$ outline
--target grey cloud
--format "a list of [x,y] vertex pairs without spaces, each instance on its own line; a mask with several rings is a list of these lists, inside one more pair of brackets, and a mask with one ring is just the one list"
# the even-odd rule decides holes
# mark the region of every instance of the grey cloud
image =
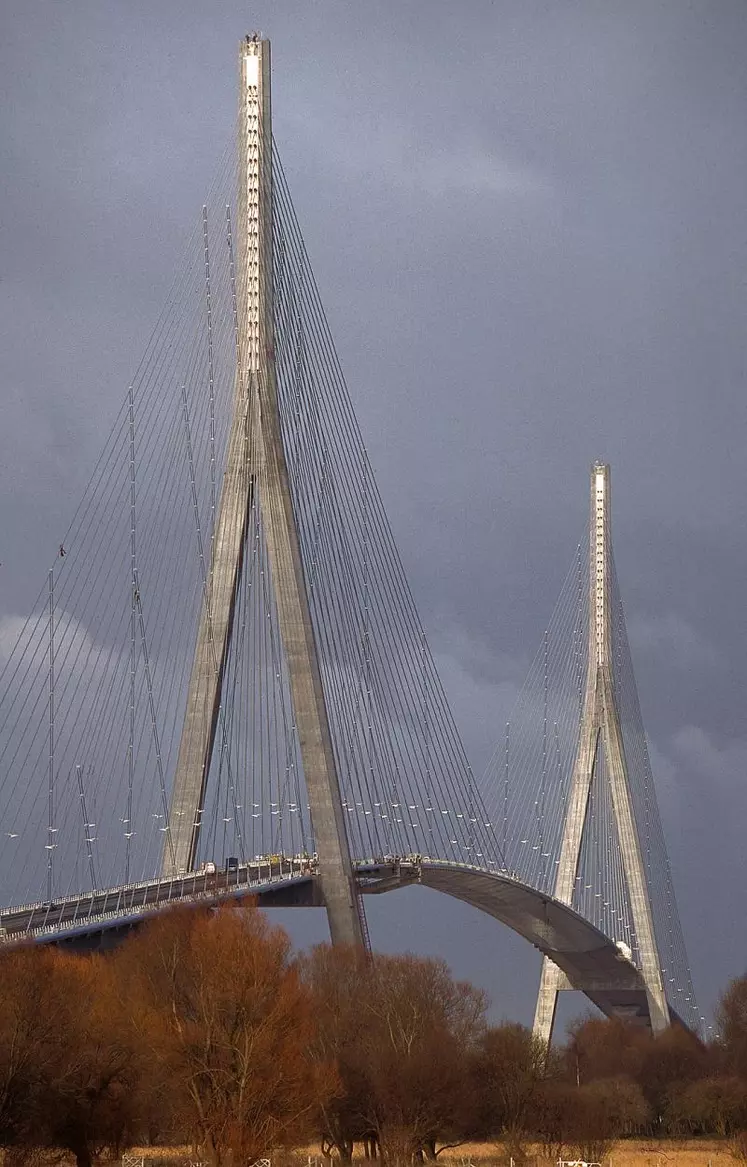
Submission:
[[641,656],[656,655],[667,658],[670,667],[684,669],[692,668],[717,669],[724,664],[723,656],[709,640],[689,622],[674,612],[670,611],[654,616],[633,615],[626,621],[632,649]]
[[709,733],[701,727],[691,725],[682,727],[672,738],[672,751],[693,771],[703,779],[712,793],[714,783],[722,788],[720,792],[727,802],[742,786],[745,790],[747,802],[747,740],[737,739],[717,744]]

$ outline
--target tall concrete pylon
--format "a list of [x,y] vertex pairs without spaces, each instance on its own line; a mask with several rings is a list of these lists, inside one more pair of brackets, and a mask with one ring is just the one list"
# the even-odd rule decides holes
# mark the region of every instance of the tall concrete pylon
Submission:
[[[641,848],[633,810],[629,777],[613,677],[611,523],[610,466],[596,462],[591,469],[591,510],[590,521],[588,661],[577,748],[571,778],[555,887],[555,898],[570,906],[579,869],[581,847],[595,765],[601,748],[605,751],[612,803],[640,961],[640,971],[645,987],[651,1027],[655,1035],[668,1027],[670,1022]],[[549,1044],[552,1036],[559,990],[585,987],[571,984],[556,964],[544,956],[533,1031]]]
[[222,683],[229,646],[253,493],[257,490],[283,648],[286,661],[319,865],[319,875],[333,943],[364,945],[361,911],[356,890],[309,606],[280,425],[274,352],[272,265],[272,152],[270,42],[255,35],[240,42],[239,185],[237,245],[237,367],[233,410],[223,482],[216,512],[209,576],[206,582],[175,775],[162,869],[165,876],[192,870],[196,859],[207,779],[219,719]]

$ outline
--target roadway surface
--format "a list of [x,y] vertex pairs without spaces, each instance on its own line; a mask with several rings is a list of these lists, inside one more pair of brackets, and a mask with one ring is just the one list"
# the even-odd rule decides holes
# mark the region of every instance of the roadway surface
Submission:
[[0,939],[7,944],[27,939],[43,942],[54,942],[75,934],[96,933],[132,920],[140,919],[170,905],[220,901],[255,895],[278,884],[286,886],[301,878],[308,882],[312,877],[313,864],[308,861],[278,857],[251,864],[243,864],[234,869],[192,873],[181,876],[142,882],[53,900],[0,911]]

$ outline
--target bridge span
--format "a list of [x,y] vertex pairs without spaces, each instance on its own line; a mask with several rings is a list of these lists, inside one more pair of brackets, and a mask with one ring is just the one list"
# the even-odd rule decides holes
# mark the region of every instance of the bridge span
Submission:
[[[564,987],[581,990],[606,1016],[626,1017],[644,1025],[651,1025],[644,979],[624,949],[567,904],[536,890],[508,872],[489,872],[471,865],[416,856],[398,857],[388,856],[355,862],[356,885],[363,895],[377,895],[414,885],[428,887],[469,904],[511,928],[556,964],[565,980]],[[209,906],[252,898],[263,908],[325,906],[315,857],[273,855],[225,869],[211,869],[147,881],[6,909],[0,912],[0,944],[5,948],[27,943],[47,943],[78,951],[111,947],[153,915],[171,906]]]

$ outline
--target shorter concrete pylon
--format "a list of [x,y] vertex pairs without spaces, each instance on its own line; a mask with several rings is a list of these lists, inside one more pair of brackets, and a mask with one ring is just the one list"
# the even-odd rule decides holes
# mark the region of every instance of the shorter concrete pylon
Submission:
[[[650,1025],[655,1034],[669,1027],[670,1021],[641,846],[636,825],[613,672],[610,466],[596,462],[591,469],[591,510],[589,560],[588,660],[578,739],[567,803],[554,894],[556,899],[571,906],[578,873],[584,828],[587,817],[591,787],[601,749],[606,759],[611,798],[639,958],[639,970],[646,995]],[[565,974],[549,957],[544,957],[534,1021],[534,1034],[551,1042],[559,990],[587,987],[570,983]]]

